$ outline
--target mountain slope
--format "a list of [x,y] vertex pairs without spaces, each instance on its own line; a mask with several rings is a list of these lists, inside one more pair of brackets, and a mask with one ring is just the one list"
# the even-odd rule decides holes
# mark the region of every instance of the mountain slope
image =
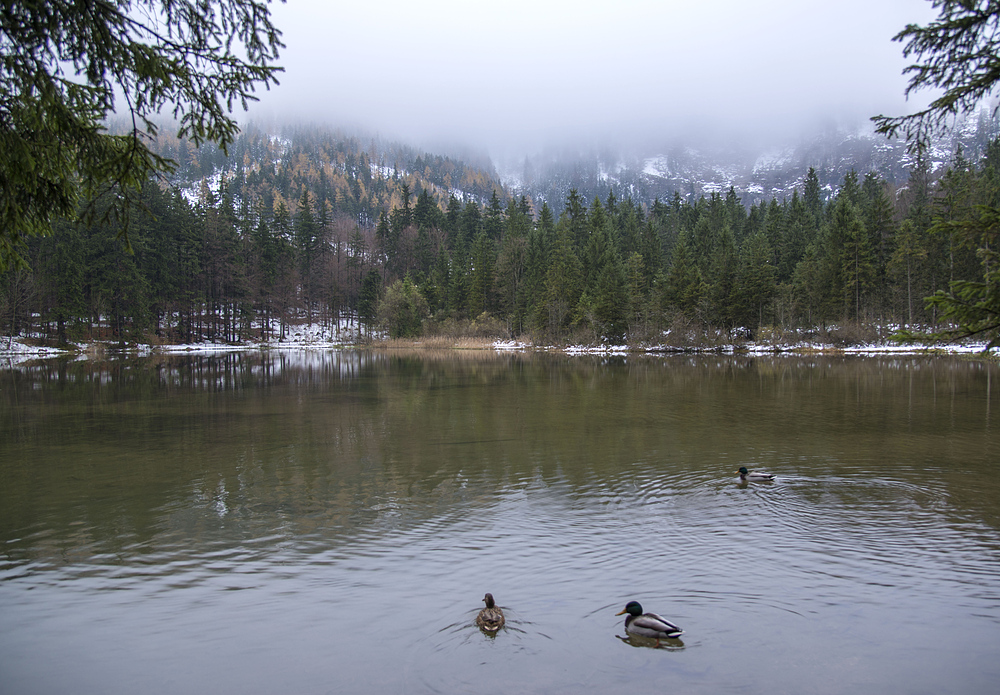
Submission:
[[[814,168],[827,196],[835,192],[850,170],[862,174],[873,171],[898,188],[905,185],[916,163],[902,141],[888,141],[868,128],[860,130],[832,130],[783,148],[754,149],[750,147],[706,149],[678,145],[646,152],[623,153],[604,148],[583,152],[550,152],[500,164],[501,178],[512,193],[548,203],[558,215],[571,188],[588,200],[614,192],[618,199],[630,198],[642,204],[668,200],[676,194],[691,202],[702,196],[727,192],[731,186],[745,205],[791,197],[792,191],[800,187],[809,168]],[[989,107],[962,122],[952,136],[943,139],[928,153],[927,164],[932,176],[945,172],[960,147],[965,159],[978,162],[989,142],[1000,134],[1000,125]]]

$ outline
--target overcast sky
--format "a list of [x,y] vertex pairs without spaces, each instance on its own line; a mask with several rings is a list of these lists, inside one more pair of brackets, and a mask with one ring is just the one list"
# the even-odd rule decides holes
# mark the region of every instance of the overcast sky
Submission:
[[508,0],[499,3],[468,0],[292,0],[270,6],[286,46],[279,61],[286,69],[279,86],[263,94],[248,118],[293,117],[358,128],[425,146],[450,140],[496,151],[505,147],[532,149],[574,138],[625,142],[639,137],[667,142],[679,134],[707,133],[720,139],[759,134],[793,134],[831,118],[863,120],[881,113],[895,115],[913,110],[928,98],[904,100],[903,45],[890,39],[908,23],[926,23],[936,16],[929,0],[609,0]]

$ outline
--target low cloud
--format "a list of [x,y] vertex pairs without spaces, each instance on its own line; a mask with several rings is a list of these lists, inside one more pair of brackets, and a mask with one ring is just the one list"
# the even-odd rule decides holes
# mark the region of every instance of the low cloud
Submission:
[[449,142],[495,150],[532,150],[576,141],[634,143],[696,139],[744,141],[750,137],[773,141],[833,122],[863,122],[875,114],[911,112],[922,102],[904,100],[902,45],[890,39],[907,24],[932,20],[933,6],[924,0],[843,0],[837,3],[804,3],[799,0],[725,0],[613,3],[514,0],[500,5],[434,0],[418,3],[378,0],[344,6],[319,0],[293,0],[271,8],[284,37],[282,84],[263,94],[246,118],[313,120],[399,138],[418,144]]

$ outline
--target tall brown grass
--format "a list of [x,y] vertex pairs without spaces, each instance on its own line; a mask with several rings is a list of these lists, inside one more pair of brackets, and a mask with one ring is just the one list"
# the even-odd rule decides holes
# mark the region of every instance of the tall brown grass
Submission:
[[371,347],[390,349],[411,349],[415,348],[424,349],[459,350],[484,350],[493,348],[494,339],[488,338],[463,336],[457,337],[442,335],[413,338],[394,338],[382,340],[375,340],[370,343]]

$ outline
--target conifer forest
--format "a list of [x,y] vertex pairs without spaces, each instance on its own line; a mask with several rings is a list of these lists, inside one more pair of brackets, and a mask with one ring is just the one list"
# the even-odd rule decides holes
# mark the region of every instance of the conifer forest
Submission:
[[994,141],[977,162],[956,154],[945,174],[917,164],[906,182],[889,183],[872,172],[852,171],[831,191],[822,187],[813,168],[790,196],[745,204],[735,191],[641,201],[613,187],[589,198],[572,188],[564,200],[548,202],[508,193],[490,167],[304,127],[281,139],[250,127],[223,153],[214,147],[160,137],[159,153],[177,162],[171,179],[150,179],[128,224],[101,213],[101,199],[91,223],[58,222],[52,235],[27,239],[24,254],[28,267],[10,268],[0,277],[0,319],[5,335],[40,334],[55,341],[96,340],[161,343],[276,339],[293,323],[308,321],[334,328],[348,322],[366,336],[410,337],[462,332],[490,337],[639,345],[669,342],[665,335],[718,333],[731,337],[852,326],[939,329],[938,308],[924,300],[958,280],[981,282],[990,272],[990,241],[962,231],[988,206],[1000,207],[1000,141]]

